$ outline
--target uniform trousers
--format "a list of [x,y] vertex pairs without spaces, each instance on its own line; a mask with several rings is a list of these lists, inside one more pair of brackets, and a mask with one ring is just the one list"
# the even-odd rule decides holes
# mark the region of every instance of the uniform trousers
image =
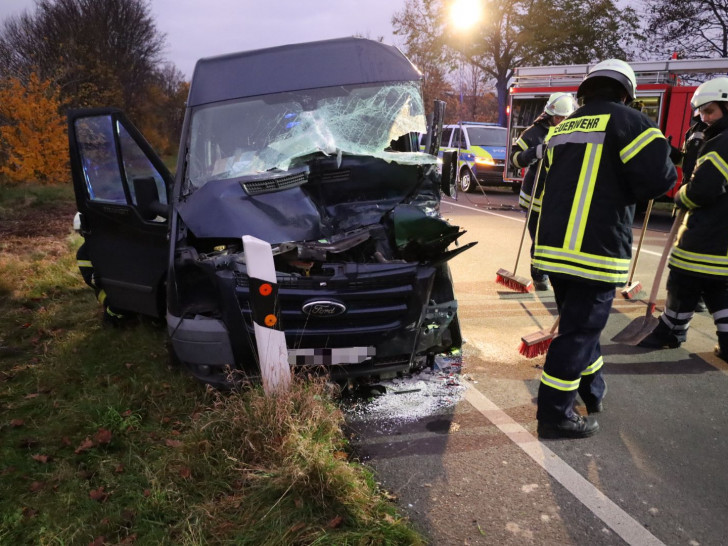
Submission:
[[528,223],[528,229],[531,239],[530,253],[531,261],[530,272],[532,280],[538,282],[547,281],[549,278],[547,273],[533,266],[533,258],[535,250],[535,245],[536,235],[539,217],[539,212],[531,211]]
[[560,318],[558,333],[551,342],[547,354],[538,394],[537,420],[554,423],[573,416],[573,407],[578,393],[585,404],[597,404],[605,394],[606,386],[601,370],[603,363],[599,338],[608,318],[615,292],[615,286],[585,282],[570,276],[551,274],[551,281],[555,296]]
[[667,343],[679,344],[685,341],[689,327],[697,302],[702,296],[709,311],[713,316],[721,353],[728,355],[728,277],[715,276],[711,277],[693,275],[676,268],[672,268],[669,273],[667,283],[667,296],[666,307],[653,333]]

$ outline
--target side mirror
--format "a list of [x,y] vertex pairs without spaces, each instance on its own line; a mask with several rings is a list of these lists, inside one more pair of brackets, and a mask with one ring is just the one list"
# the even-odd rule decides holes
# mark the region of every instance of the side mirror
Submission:
[[136,199],[136,207],[143,219],[148,221],[160,216],[166,219],[168,218],[168,207],[160,202],[156,182],[154,177],[145,177],[141,178],[134,178],[133,183]]
[[458,154],[457,151],[450,151],[448,152],[443,152],[442,157],[441,183],[440,187],[442,192],[452,198],[457,199],[457,158]]

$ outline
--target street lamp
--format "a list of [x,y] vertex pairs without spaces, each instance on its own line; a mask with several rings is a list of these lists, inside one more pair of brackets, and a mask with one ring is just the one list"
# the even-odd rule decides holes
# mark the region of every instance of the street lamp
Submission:
[[[453,27],[458,31],[467,33],[479,22],[483,15],[482,0],[454,0],[450,6],[450,21]],[[460,105],[458,119],[459,130],[458,145],[458,158],[457,167],[456,184],[460,184],[460,167],[461,145],[464,137],[464,133],[462,125],[463,105],[463,53],[460,51],[459,60],[459,67]]]
[[459,30],[468,30],[478,23],[482,16],[482,0],[456,0],[451,4],[450,11],[450,19],[454,27]]

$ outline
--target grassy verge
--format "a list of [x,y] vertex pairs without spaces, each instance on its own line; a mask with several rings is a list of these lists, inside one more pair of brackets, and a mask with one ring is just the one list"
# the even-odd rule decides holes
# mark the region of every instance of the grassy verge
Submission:
[[[168,363],[164,330],[144,321],[124,330],[103,328],[93,293],[82,282],[73,257],[81,239],[70,231],[74,199],[67,189],[46,188],[16,189],[0,192],[0,218],[4,225],[0,239],[0,544],[256,544],[284,545],[301,544],[422,544],[422,539],[399,517],[366,468],[348,460],[341,416],[329,387],[321,381],[296,381],[290,393],[269,399],[257,386],[224,395],[208,390]],[[43,228],[39,237],[32,236],[29,221]]]

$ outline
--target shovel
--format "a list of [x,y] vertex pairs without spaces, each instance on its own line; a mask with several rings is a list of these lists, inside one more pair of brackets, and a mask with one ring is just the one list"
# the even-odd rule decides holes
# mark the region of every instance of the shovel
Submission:
[[658,323],[658,318],[653,315],[655,310],[657,294],[661,281],[662,276],[671,248],[676,236],[678,229],[682,221],[686,211],[680,209],[674,221],[666,241],[662,256],[658,265],[650,294],[645,316],[636,318],[624,329],[612,338],[613,342],[634,346],[638,345],[641,341],[651,333]]

